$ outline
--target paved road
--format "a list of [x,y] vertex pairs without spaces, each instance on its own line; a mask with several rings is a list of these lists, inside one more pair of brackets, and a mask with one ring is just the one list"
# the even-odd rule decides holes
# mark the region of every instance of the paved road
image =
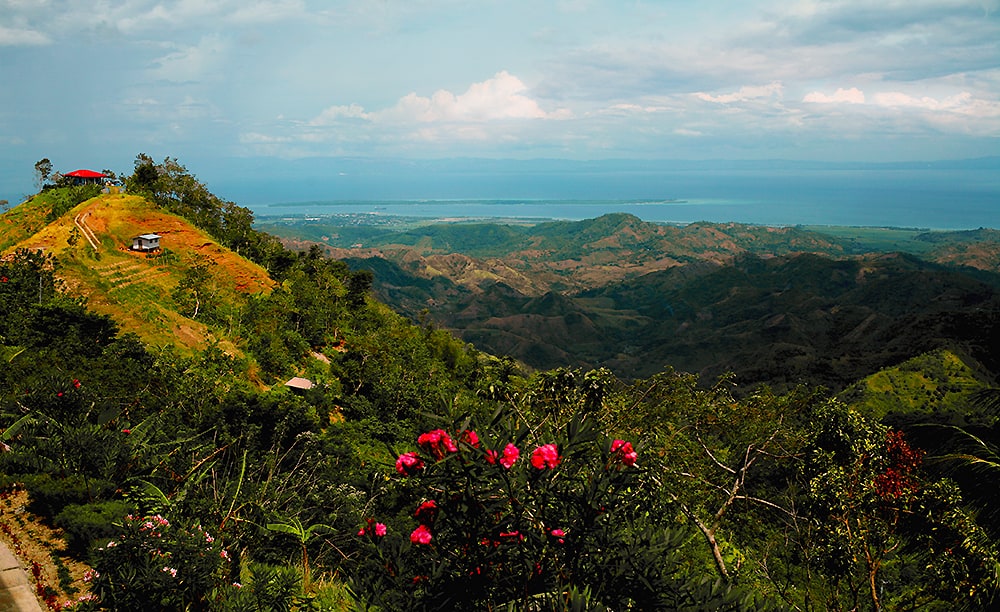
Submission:
[[42,612],[43,609],[34,595],[33,589],[27,572],[19,560],[4,544],[0,543],[0,612]]

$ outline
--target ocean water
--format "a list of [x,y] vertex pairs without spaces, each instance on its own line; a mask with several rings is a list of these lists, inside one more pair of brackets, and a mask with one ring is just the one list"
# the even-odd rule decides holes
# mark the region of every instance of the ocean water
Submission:
[[[911,169],[889,170],[844,169],[835,170],[624,172],[547,174],[516,176],[505,174],[449,177],[448,181],[436,186],[431,179],[400,181],[395,193],[384,186],[371,191],[379,197],[337,197],[340,193],[363,194],[363,184],[333,191],[328,199],[252,204],[256,216],[317,216],[351,213],[436,218],[462,218],[587,219],[613,212],[628,212],[648,221],[682,223],[701,221],[778,225],[823,225],[949,229],[1000,228],[1000,173],[993,169]],[[413,192],[430,193],[431,197],[391,197]],[[456,193],[489,194],[481,197],[455,197]]]

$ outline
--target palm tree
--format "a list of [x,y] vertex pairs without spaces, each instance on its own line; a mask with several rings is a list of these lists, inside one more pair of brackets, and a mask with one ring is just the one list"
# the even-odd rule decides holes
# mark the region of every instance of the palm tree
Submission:
[[301,547],[303,575],[303,592],[306,593],[310,590],[310,572],[307,549],[307,542],[320,530],[334,531],[329,525],[318,523],[306,527],[297,517],[291,517],[281,523],[270,523],[266,525],[268,530],[278,532],[290,534],[297,538]]

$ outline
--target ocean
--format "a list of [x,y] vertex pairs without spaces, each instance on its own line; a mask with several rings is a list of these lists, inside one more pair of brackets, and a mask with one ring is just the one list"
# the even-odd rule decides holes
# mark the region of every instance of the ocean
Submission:
[[[339,193],[364,194],[363,184],[350,184],[347,189],[331,186],[331,198],[318,200],[259,202],[250,206],[257,217],[320,216],[346,213],[453,219],[458,218],[487,219],[502,218],[583,220],[614,212],[625,212],[651,222],[688,223],[701,221],[775,225],[815,225],[951,229],[1000,228],[1000,173],[993,169],[861,169],[827,170],[700,170],[640,172],[552,173],[518,176],[507,173],[452,176],[438,184],[410,179],[391,187],[381,186],[370,190],[376,197],[337,197]],[[432,194],[428,198],[405,197],[413,192]],[[474,197],[456,197],[456,193],[472,193]]]

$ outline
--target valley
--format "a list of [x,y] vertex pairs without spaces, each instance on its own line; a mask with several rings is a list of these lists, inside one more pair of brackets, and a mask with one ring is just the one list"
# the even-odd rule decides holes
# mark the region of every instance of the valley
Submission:
[[290,248],[318,247],[356,268],[373,270],[378,298],[412,319],[437,324],[489,353],[512,356],[538,370],[558,367],[607,368],[624,379],[647,377],[668,366],[712,380],[730,371],[747,388],[764,383],[783,390],[799,384],[820,385],[837,390],[870,373],[933,349],[954,347],[995,371],[998,365],[994,350],[1000,331],[1000,231],[994,230],[935,232],[917,229],[845,227],[775,227],[702,223],[683,226],[649,223],[627,214],[612,214],[588,221],[405,222],[367,226],[358,218],[260,220],[258,226],[280,237]]

